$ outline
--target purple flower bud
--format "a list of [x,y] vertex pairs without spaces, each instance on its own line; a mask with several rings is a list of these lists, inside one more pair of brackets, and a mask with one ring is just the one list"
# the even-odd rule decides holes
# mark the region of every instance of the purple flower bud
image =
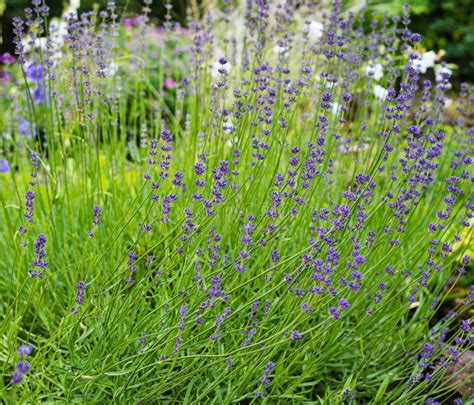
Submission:
[[33,348],[31,345],[27,344],[28,345],[20,345],[18,348],[18,354],[21,356],[29,356],[32,352]]
[[302,339],[302,337],[301,333],[297,330],[294,330],[292,331],[290,336],[291,340],[297,341]]
[[469,333],[471,330],[470,319],[466,319],[461,321],[461,325],[460,329],[464,332]]
[[0,173],[8,173],[10,170],[8,161],[5,159],[0,159]]
[[20,384],[23,379],[23,374],[19,371],[15,371],[12,375],[11,379],[11,383],[16,385]]
[[341,298],[338,302],[339,307],[343,310],[347,310],[348,309],[350,305],[349,306],[349,301],[344,298]]
[[26,361],[22,361],[24,360],[17,362],[17,366],[16,369],[23,374],[28,374],[28,371],[29,373],[31,367],[29,363]]

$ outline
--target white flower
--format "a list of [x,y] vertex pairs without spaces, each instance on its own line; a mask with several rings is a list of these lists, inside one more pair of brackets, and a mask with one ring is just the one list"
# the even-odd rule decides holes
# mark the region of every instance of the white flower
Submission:
[[443,81],[443,77],[441,76],[444,74],[448,74],[450,77],[452,74],[452,70],[446,67],[447,66],[436,65],[435,68],[435,78],[437,82],[439,82]]
[[427,69],[430,68],[434,67],[436,56],[435,52],[433,51],[424,52],[420,59],[417,59],[413,61],[413,66],[421,73],[426,73]]
[[449,108],[453,103],[453,99],[449,98],[446,98],[444,101],[444,106],[445,108]]
[[424,53],[423,52],[422,60],[424,64],[428,67],[433,67],[435,63],[436,57],[436,53],[432,50]]
[[[227,121],[223,123],[222,130],[226,133],[230,135],[231,135],[236,132],[235,128],[231,120],[227,118]],[[232,137],[232,136],[227,140],[226,144],[230,147],[237,143],[238,142],[238,138],[236,136]]]
[[226,144],[230,147],[231,147],[237,144],[238,142],[238,137],[235,137],[232,139],[227,140]]
[[106,75],[109,77],[111,77],[115,75],[115,74],[118,70],[118,66],[115,62],[111,62],[105,70]]
[[46,50],[46,48],[47,38],[45,37],[35,38],[33,42],[29,36],[22,39],[22,45],[25,52],[26,53],[28,53],[35,49],[40,49],[44,51]]
[[308,28],[308,32],[309,36],[313,41],[317,41],[323,37],[323,32],[324,26],[322,23],[315,21],[311,21]]
[[283,47],[276,45],[273,49],[275,53],[279,55],[288,56],[288,49],[287,47]]
[[388,94],[388,90],[383,87],[379,85],[375,85],[374,88],[374,94],[376,98],[381,100],[385,100]]
[[80,0],[70,0],[69,5],[64,8],[60,19],[53,18],[50,23],[50,32],[53,39],[55,43],[59,45],[63,45],[65,39],[68,34],[68,26],[67,19],[72,15],[77,15],[77,11],[80,7]]
[[59,47],[64,44],[66,38],[68,34],[67,26],[68,27],[67,22],[63,19],[59,19],[53,18],[50,23],[50,34],[54,42],[57,47],[57,52],[59,52]]
[[221,77],[224,74],[228,74],[233,66],[227,60],[225,64],[220,63],[220,61],[216,61],[212,67],[211,71],[211,75],[213,79]]
[[80,0],[70,0],[69,5],[65,7],[62,14],[62,18],[64,19],[68,17],[70,13],[76,13],[77,11],[80,7]]
[[222,127],[223,131],[229,134],[232,134],[234,131],[234,127],[232,123],[232,122],[229,121],[225,123],[224,124]]
[[375,64],[377,65],[371,66],[373,65],[367,66],[366,71],[365,70],[366,75],[371,76],[377,81],[379,81],[383,76],[383,68],[381,64],[379,63]]

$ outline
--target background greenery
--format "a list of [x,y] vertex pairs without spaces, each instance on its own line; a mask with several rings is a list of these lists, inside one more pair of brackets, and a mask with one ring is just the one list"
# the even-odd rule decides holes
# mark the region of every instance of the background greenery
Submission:
[[446,51],[445,61],[456,64],[459,68],[453,73],[457,82],[464,81],[472,82],[474,78],[474,11],[474,0],[368,0],[368,9],[395,14],[401,14],[404,3],[409,3],[412,22],[411,26],[413,30],[423,35],[422,44],[428,49],[432,49],[436,52],[441,49]]
[[[469,11],[474,9],[474,0],[370,0],[366,1],[354,0],[344,0],[345,7],[359,9],[367,5],[369,11],[386,12],[390,14],[398,14],[402,11],[403,3],[409,2],[412,16],[412,29],[423,35],[423,45],[428,49],[438,51],[443,48],[446,52],[446,62],[455,64],[459,67],[454,73],[455,82],[468,81],[472,82],[474,78],[474,13]],[[23,8],[31,2],[27,0],[0,0],[0,29],[3,41],[0,45],[0,53],[12,51],[11,38],[11,26],[10,22],[13,16],[23,14]],[[201,10],[214,1],[204,0],[172,0],[173,8],[172,14],[175,19],[186,25],[187,9]],[[142,0],[116,0],[117,5],[128,13],[138,12],[143,4]],[[162,20],[165,14],[164,1],[154,1],[152,8],[152,14],[157,20]],[[63,5],[67,2],[60,0],[47,0],[52,15],[60,15]],[[107,0],[81,0],[81,9],[90,9],[95,3],[103,6],[107,5]]]

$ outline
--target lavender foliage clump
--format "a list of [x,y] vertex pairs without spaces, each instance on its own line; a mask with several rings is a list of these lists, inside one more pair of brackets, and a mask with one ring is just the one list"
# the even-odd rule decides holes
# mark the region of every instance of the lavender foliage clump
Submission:
[[75,0],[68,2],[61,16],[51,16],[46,1],[35,0],[13,21],[14,55],[0,55],[1,142],[0,147],[0,276],[2,347],[5,369],[4,402],[21,403],[51,402],[194,403],[265,401],[269,403],[469,403],[473,372],[468,368],[474,341],[472,330],[472,227],[474,219],[472,152],[474,86],[452,80],[457,67],[446,63],[438,49],[428,49],[424,36],[411,30],[409,4],[382,14],[373,3],[362,9],[339,1],[230,1],[189,3],[187,27],[177,23],[172,1],[163,1],[164,21],[157,21],[152,0],[145,0],[137,15],[114,0],[84,11]]

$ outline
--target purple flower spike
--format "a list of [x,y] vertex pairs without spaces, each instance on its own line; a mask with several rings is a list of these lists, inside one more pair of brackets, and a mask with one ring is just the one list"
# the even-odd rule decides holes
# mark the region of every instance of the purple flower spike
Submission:
[[33,347],[29,344],[25,345],[20,345],[18,348],[18,354],[21,356],[28,356],[32,353]]
[[302,337],[301,333],[297,330],[293,330],[291,333],[291,337],[290,335],[291,340],[297,341],[302,339]]
[[19,361],[17,364],[17,371],[21,372],[23,374],[28,374],[31,368],[30,364],[26,361]]
[[16,385],[20,384],[23,379],[23,374],[19,371],[15,371],[12,376],[10,382]]
[[35,268],[29,269],[29,273],[32,278],[37,278],[43,276],[43,269],[46,269],[48,267],[48,263],[45,259],[46,255],[45,247],[46,241],[46,236],[43,234],[39,234],[36,240],[35,245],[35,252],[36,256],[32,263]]
[[8,161],[5,159],[0,159],[0,173],[8,173],[10,170]]
[[340,308],[343,310],[347,310],[348,309],[350,305],[349,306],[349,301],[343,298],[341,298],[338,303]]
[[471,330],[470,319],[465,319],[467,320],[462,320],[461,326],[461,330],[467,333],[469,333]]
[[333,306],[329,308],[328,312],[335,320],[339,320],[340,319],[340,315],[337,309],[339,308]]
[[44,69],[42,65],[38,63],[32,63],[27,67],[25,71],[26,77],[35,83],[40,83],[43,79],[43,75]]

